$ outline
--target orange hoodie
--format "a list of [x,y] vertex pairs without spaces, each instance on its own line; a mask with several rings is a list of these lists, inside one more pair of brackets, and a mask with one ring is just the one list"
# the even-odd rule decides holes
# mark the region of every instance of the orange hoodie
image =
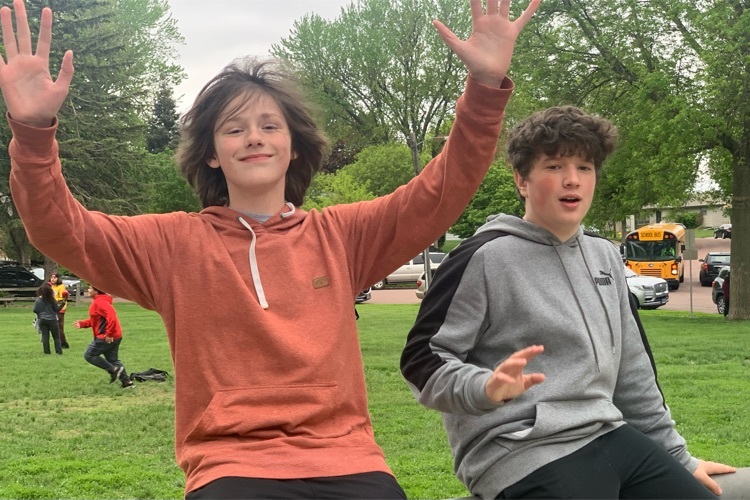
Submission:
[[89,309],[89,319],[80,321],[80,328],[92,328],[94,338],[103,339],[107,337],[111,337],[115,339],[122,338],[122,329],[116,312],[112,304],[112,297],[106,294],[98,293],[94,298]]
[[[484,86],[469,79],[464,95],[457,102],[455,123],[442,152],[416,178],[389,195],[374,200],[306,212],[290,205],[262,224],[226,207],[210,207],[200,212],[122,217],[88,211],[71,196],[61,173],[54,126],[46,129],[30,128],[9,119],[14,137],[10,144],[12,197],[34,247],[88,282],[159,313],[166,326],[175,373],[175,445],[177,462],[186,474],[186,493],[224,476],[283,478],[335,476],[374,471],[390,472],[374,436],[367,405],[366,389],[353,307],[355,295],[413,257],[442,235],[464,210],[492,162],[512,82],[505,80],[502,90]],[[195,303],[209,303],[210,307],[195,307]]]

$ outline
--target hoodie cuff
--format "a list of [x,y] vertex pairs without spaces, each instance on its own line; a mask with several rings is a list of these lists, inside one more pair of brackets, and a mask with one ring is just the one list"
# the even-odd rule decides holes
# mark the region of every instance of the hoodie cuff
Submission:
[[470,111],[474,115],[482,119],[497,121],[498,114],[503,112],[509,101],[515,87],[513,82],[507,75],[499,88],[485,85],[468,76],[463,96],[464,104]]
[[6,118],[11,130],[13,136],[9,148],[9,152],[10,156],[16,159],[46,157],[57,154],[57,146],[55,142],[55,137],[59,123],[56,117],[50,126],[45,128],[37,128],[22,123],[15,120],[6,111]]

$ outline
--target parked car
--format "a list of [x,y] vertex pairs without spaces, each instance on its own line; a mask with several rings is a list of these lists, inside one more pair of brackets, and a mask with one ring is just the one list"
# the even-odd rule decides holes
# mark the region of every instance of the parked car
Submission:
[[700,282],[702,286],[711,286],[714,279],[718,275],[719,271],[722,267],[730,265],[730,252],[708,252],[705,257],[698,260],[702,263],[700,268],[699,275]]
[[[387,284],[396,283],[415,283],[424,271],[424,263],[423,254],[420,254],[415,257],[382,280],[372,285],[373,289],[383,289]],[[433,270],[439,266],[446,254],[441,252],[430,252],[430,268]]]
[[718,227],[714,232],[714,238],[723,238],[721,239],[731,238],[732,228],[732,223],[728,224],[723,224]]
[[356,297],[355,302],[356,303],[362,303],[366,301],[371,299],[372,296],[371,291],[371,287],[368,287],[367,289],[363,291]]
[[11,263],[0,263],[0,290],[11,296],[20,297],[35,297],[37,289],[44,283],[44,280],[39,278],[29,270],[19,264]]
[[639,308],[648,309],[655,309],[665,304],[669,301],[669,290],[667,281],[661,278],[645,276],[638,274],[630,268],[625,267],[625,273],[626,279],[630,293],[634,297]]
[[[81,280],[73,276],[62,275],[61,278],[62,282],[71,296],[75,296],[79,287],[80,287]],[[44,269],[41,267],[35,267],[30,270],[39,278],[42,279],[44,278]]]
[[718,312],[723,315],[726,304],[722,287],[725,278],[730,275],[730,266],[724,266],[719,271],[712,284],[712,301],[716,304]]

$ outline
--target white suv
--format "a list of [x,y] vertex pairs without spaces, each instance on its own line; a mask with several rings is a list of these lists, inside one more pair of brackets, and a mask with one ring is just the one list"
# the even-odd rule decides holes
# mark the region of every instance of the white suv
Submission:
[[[372,285],[373,289],[383,289],[387,284],[396,283],[415,283],[425,270],[423,255],[421,253],[415,257],[382,280]],[[440,252],[430,252],[430,268],[434,271],[440,264],[447,254]]]
[[625,275],[630,292],[634,297],[639,308],[650,309],[654,309],[666,304],[669,300],[669,290],[666,280],[659,278],[640,275],[631,269],[625,266]]

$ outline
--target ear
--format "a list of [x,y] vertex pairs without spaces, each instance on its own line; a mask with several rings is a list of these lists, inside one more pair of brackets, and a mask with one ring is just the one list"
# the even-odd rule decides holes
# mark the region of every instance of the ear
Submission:
[[520,194],[525,198],[527,198],[527,192],[528,194],[527,186],[528,182],[521,175],[517,170],[514,170],[514,180]]
[[209,167],[216,169],[216,168],[220,168],[220,164],[218,159],[214,157],[212,157],[206,160],[206,162]]

